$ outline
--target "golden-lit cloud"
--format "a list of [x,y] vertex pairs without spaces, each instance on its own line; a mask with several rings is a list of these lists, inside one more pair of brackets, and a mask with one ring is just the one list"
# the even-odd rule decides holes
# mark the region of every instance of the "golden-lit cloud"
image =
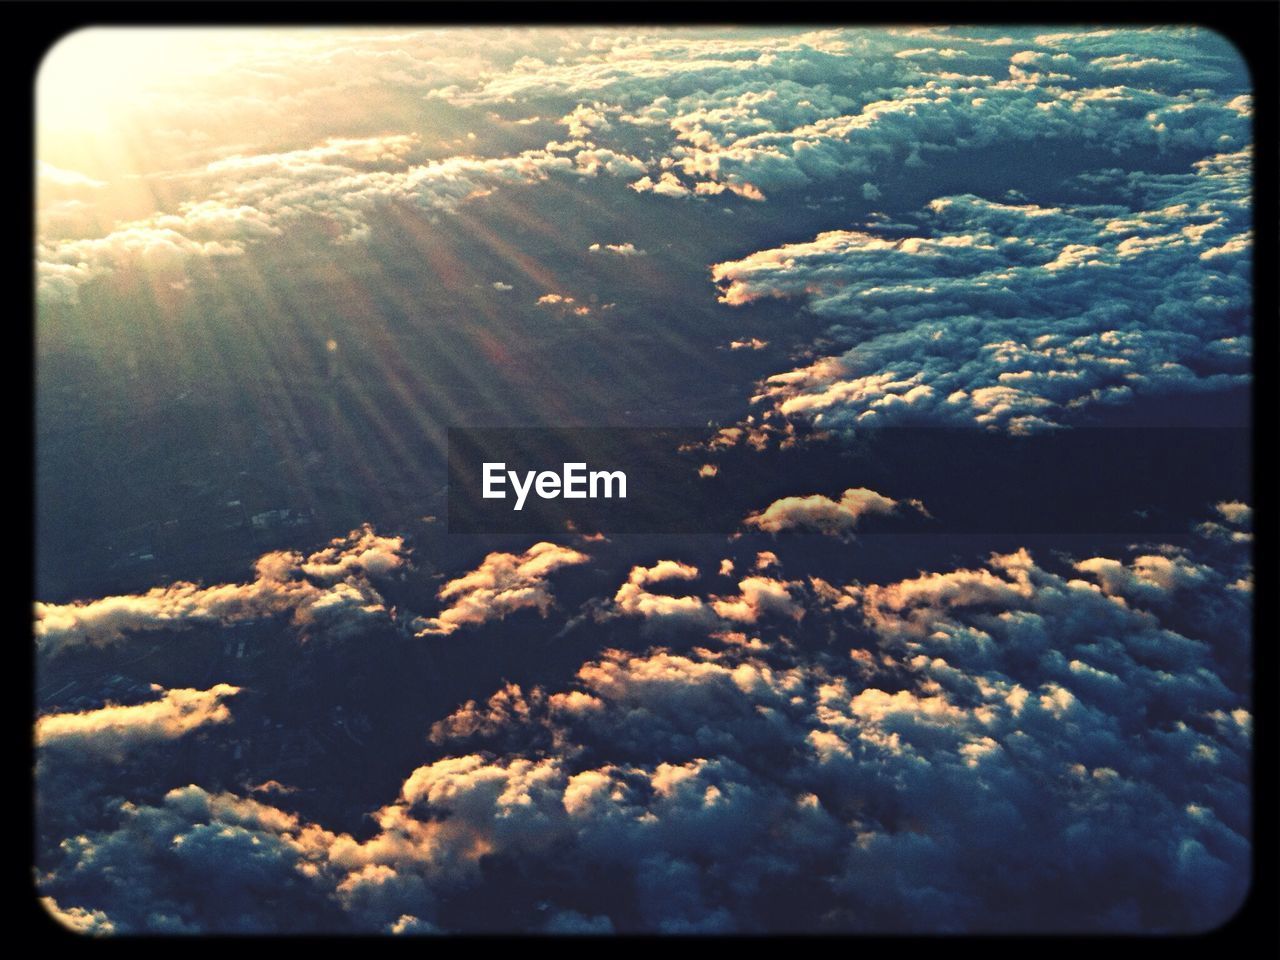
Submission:
[[96,709],[73,713],[55,713],[39,716],[35,726],[35,742],[42,747],[55,747],[120,756],[124,750],[135,744],[175,739],[203,726],[228,722],[231,718],[230,710],[224,701],[240,692],[240,688],[227,684],[218,684],[207,690],[151,688],[161,696],[153,701],[132,705],[109,705]]
[[401,537],[381,537],[368,526],[333,541],[329,546],[308,556],[288,550],[265,554],[255,563],[255,579],[246,583],[204,586],[188,582],[177,582],[141,593],[61,604],[35,603],[35,637],[38,650],[56,654],[82,644],[98,646],[121,641],[134,632],[183,629],[196,624],[229,624],[288,613],[297,627],[340,630],[354,621],[387,614],[383,599],[367,578],[387,575],[405,562]]
[[866,488],[849,488],[836,500],[822,495],[796,496],[782,498],[771,503],[764,509],[745,517],[744,524],[766,532],[777,533],[789,530],[815,532],[836,536],[848,536],[865,516],[894,514],[905,507],[927,516],[922,503],[916,500],[898,501]]
[[558,569],[588,562],[590,558],[582,552],[548,542],[539,542],[520,554],[497,552],[488,554],[477,568],[445,584],[438,592],[439,599],[450,604],[434,617],[421,621],[419,636],[452,634],[463,626],[474,626],[500,619],[520,610],[534,609],[545,616],[554,601],[547,578]]

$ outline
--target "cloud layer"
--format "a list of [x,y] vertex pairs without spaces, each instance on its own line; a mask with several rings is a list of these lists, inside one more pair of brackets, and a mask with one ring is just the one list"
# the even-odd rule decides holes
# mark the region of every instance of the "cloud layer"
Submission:
[[1249,159],[1245,153],[1213,156],[1185,175],[1099,173],[1093,180],[1123,187],[1132,204],[1049,207],[995,201],[966,194],[933,200],[912,227],[825,232],[809,242],[765,250],[711,269],[723,302],[739,307],[766,298],[799,298],[823,328],[824,339],[846,348],[765,380],[758,398],[773,418],[797,418],[824,427],[846,428],[928,422],[1028,432],[1071,423],[1090,406],[1119,404],[1143,396],[1222,389],[1247,384],[1251,346],[1249,331],[1250,286]]
[[[58,903],[76,903],[77,876],[111,867],[134,882],[79,906],[119,929],[271,929],[294,921],[243,900],[274,886],[299,904],[296,915],[341,929],[434,930],[473,923],[460,905],[503,865],[513,926],[701,932],[772,929],[935,930],[1200,930],[1228,916],[1244,894],[1249,853],[1247,772],[1251,719],[1244,686],[1222,668],[1247,640],[1251,597],[1222,589],[1240,574],[1239,547],[1210,555],[1158,543],[1115,557],[1089,556],[1044,564],[1026,550],[993,555],[983,563],[881,583],[814,581],[803,599],[807,614],[839,628],[843,643],[808,651],[752,617],[739,618],[753,633],[711,629],[691,648],[610,649],[584,663],[571,683],[558,689],[507,684],[484,702],[468,701],[430,731],[441,756],[408,773],[397,797],[374,812],[374,832],[360,838],[253,799],[184,785],[152,805],[123,804],[112,826],[69,841],[47,877]],[[212,856],[243,914],[172,893],[171,872],[209,870]],[[665,561],[633,571],[626,584],[641,588],[698,578],[689,564]],[[745,579],[739,604],[762,603],[768,587]],[[595,875],[615,877],[604,889],[581,882]]]

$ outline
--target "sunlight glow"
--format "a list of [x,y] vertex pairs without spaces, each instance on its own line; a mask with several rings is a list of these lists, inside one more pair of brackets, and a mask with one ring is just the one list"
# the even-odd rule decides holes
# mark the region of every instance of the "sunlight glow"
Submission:
[[236,51],[255,36],[261,43],[264,31],[208,30],[154,28],[87,28],[65,36],[47,52],[37,76],[37,114],[41,128],[49,133],[107,129],[123,111],[144,107],[147,100],[177,82],[216,76],[240,55]]

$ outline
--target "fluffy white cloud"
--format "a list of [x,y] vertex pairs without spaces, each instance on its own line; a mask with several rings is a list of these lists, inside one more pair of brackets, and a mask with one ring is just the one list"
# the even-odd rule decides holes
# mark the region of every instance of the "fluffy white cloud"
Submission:
[[521,554],[498,552],[488,554],[476,569],[445,584],[438,592],[439,599],[451,603],[435,617],[422,621],[419,636],[451,634],[463,626],[472,626],[503,618],[519,610],[536,608],[544,617],[554,601],[547,578],[554,572],[564,567],[588,562],[589,556],[576,550],[548,542],[539,542]]
[[799,586],[799,582],[778,580],[762,576],[748,576],[738,582],[739,596],[714,598],[711,603],[712,609],[722,618],[730,622],[754,624],[767,613],[799,620],[804,612],[793,594],[793,589]]
[[850,488],[843,493],[838,501],[822,495],[796,496],[782,498],[773,502],[766,509],[751,514],[743,520],[745,525],[773,533],[789,530],[817,532],[835,536],[848,536],[856,527],[863,516],[892,514],[905,506],[925,514],[924,506],[917,500],[899,502],[866,488]]
[[1123,182],[1140,205],[1056,207],[1000,203],[968,195],[933,200],[910,236],[864,231],[836,231],[712,267],[723,301],[738,307],[766,297],[802,298],[815,319],[831,324],[823,338],[846,349],[765,380],[758,398],[768,403],[764,420],[798,418],[827,429],[915,422],[968,423],[1020,433],[1062,425],[1091,405],[1119,403],[1141,395],[1219,389],[1248,382],[1248,356],[1226,348],[1247,336],[1251,288],[1247,238],[1236,252],[1202,257],[1246,236],[1249,213],[1247,154],[1232,154],[1200,163],[1189,175],[1100,175],[1100,179]]
[[636,182],[637,189],[675,198],[732,191],[753,197],[843,178],[944,161],[958,149],[982,149],[998,144],[1069,143],[1119,155],[1134,148],[1219,150],[1244,147],[1249,135],[1235,97],[1210,94],[1211,87],[1248,82],[1231,47],[1204,32],[1169,29],[994,38],[949,31],[930,35],[914,30],[828,30],[781,36],[699,37],[665,34],[594,38],[587,50],[551,61],[529,58],[469,89],[452,88],[442,94],[458,104],[511,102],[527,95],[562,97],[576,106],[564,120],[573,136],[624,136],[629,128],[666,135],[665,154],[656,159],[660,172]]
[[1212,520],[1203,522],[1196,528],[1198,533],[1205,538],[1232,543],[1247,543],[1252,541],[1252,508],[1246,503],[1239,501],[1223,501],[1214,505],[1215,510],[1225,523],[1221,523]]
[[51,654],[81,644],[100,645],[121,641],[132,632],[181,629],[197,623],[234,623],[288,613],[297,629],[341,631],[367,618],[388,616],[384,601],[368,578],[385,576],[405,564],[402,538],[381,537],[368,526],[333,541],[329,546],[308,556],[287,550],[264,554],[255,564],[256,578],[249,583],[203,586],[185,581],[154,588],[143,594],[116,596],[64,604],[35,603],[35,636],[38,649]]
[[603,252],[613,254],[620,257],[627,257],[640,256],[644,255],[646,251],[636,248],[634,244],[629,242],[618,244],[606,244],[594,243],[588,248],[592,252]]
[[625,581],[618,589],[613,599],[615,609],[623,614],[666,623],[685,623],[693,625],[707,625],[715,621],[715,615],[702,598],[694,595],[675,595],[649,591],[651,585],[673,580],[691,581],[699,577],[699,570],[695,566],[672,560],[661,560],[650,567],[634,566]]
[[1252,509],[1248,504],[1238,501],[1225,501],[1216,504],[1215,509],[1227,521],[1234,525],[1247,527],[1252,521]]
[[53,897],[41,897],[40,903],[53,919],[68,930],[78,934],[99,936],[114,933],[115,929],[107,915],[99,910],[88,910],[78,907],[62,908]]
[[103,754],[118,757],[127,749],[136,744],[175,739],[206,725],[227,723],[232,717],[224,700],[240,692],[240,688],[227,684],[218,684],[208,690],[152,688],[161,694],[158,699],[134,705],[107,705],[101,708],[74,713],[53,713],[38,717],[35,726],[35,739],[38,746]]
[[[676,595],[651,591],[650,585],[676,580],[689,581],[699,579],[700,573],[695,566],[672,560],[661,560],[650,567],[635,566],[614,596],[612,606],[605,606],[595,611],[598,619],[618,615],[641,617],[648,631],[677,627],[710,629],[723,622],[753,624],[768,614],[798,620],[804,612],[795,595],[801,584],[758,575],[746,576],[738,582],[738,595],[718,596]],[[724,576],[727,568],[722,562],[720,570]],[[727,572],[733,571],[730,562]]]

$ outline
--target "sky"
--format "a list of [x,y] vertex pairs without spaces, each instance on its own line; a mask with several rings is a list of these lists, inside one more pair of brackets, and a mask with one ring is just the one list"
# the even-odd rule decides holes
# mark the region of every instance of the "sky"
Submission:
[[[59,41],[36,76],[36,890],[52,917],[81,933],[1175,933],[1213,929],[1244,901],[1250,872],[1252,517],[1248,446],[1252,300],[1252,98],[1247,67],[1226,39],[1200,28],[897,27],[893,28],[85,29]],[[643,531],[598,525],[450,532],[449,430],[507,427],[549,451],[583,427],[632,438],[694,437],[657,463],[717,505],[716,525],[674,495],[641,505],[672,523]]]

